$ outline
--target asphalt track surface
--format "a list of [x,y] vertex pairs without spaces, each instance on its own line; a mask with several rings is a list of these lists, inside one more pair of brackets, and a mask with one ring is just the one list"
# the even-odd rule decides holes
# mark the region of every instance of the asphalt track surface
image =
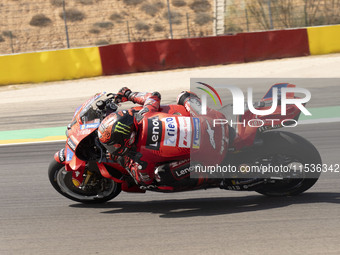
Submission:
[[[121,193],[117,198],[103,205],[85,205],[68,200],[57,193],[48,182],[47,167],[55,152],[64,146],[61,142],[37,144],[4,146],[0,147],[0,254],[190,254],[340,254],[339,238],[340,234],[340,173],[325,173],[311,190],[297,197],[273,198],[263,196],[254,192],[235,192],[216,189],[170,194],[151,193],[139,194]],[[340,163],[339,155],[340,133],[339,122],[314,125],[302,125],[294,129],[295,133],[302,135],[314,144],[320,152],[324,163],[331,164]],[[72,111],[82,100],[78,101],[51,101],[50,105],[60,105],[54,112],[45,114],[41,104],[24,108],[24,103],[14,106],[22,108],[21,115],[25,120],[24,124],[33,127],[66,125],[72,115]],[[328,91],[315,87],[321,98],[328,98],[326,105],[338,105],[335,94],[322,97]],[[17,118],[12,118],[9,114],[4,116],[10,129],[17,129]],[[168,98],[174,98],[178,91],[167,94]]]
[[[0,254],[158,254],[339,254],[340,202],[340,173],[325,174],[311,190],[297,197],[274,198],[266,197],[253,192],[235,192],[216,189],[172,194],[163,194],[148,192],[144,194],[132,194],[122,193],[115,199],[103,205],[83,205],[64,198],[54,191],[47,178],[47,167],[55,151],[62,147],[64,143],[46,143],[46,144],[0,147],[0,187],[1,219]],[[307,139],[311,140],[329,162],[338,161],[338,154],[334,152],[340,141],[338,124],[322,124],[323,128],[330,130],[328,134],[315,139],[317,131],[307,124],[301,131]]]

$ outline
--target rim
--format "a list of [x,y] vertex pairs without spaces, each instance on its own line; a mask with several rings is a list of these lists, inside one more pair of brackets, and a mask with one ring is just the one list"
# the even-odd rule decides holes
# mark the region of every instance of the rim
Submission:
[[72,179],[72,172],[65,171],[65,167],[64,167],[60,169],[56,175],[56,179],[61,191],[74,198],[79,200],[88,201],[94,200],[103,199],[110,196],[115,190],[117,188],[117,184],[113,181],[114,180],[101,178],[101,185],[105,184],[105,190],[103,191],[94,190],[92,191],[88,191],[80,189],[73,184]]
[[277,154],[273,155],[270,155],[256,159],[254,164],[260,165],[264,165],[283,166],[287,166],[289,170],[288,172],[280,173],[277,175],[273,175],[274,179],[272,177],[273,181],[276,176],[277,178],[274,183],[267,183],[268,186],[272,186],[273,192],[278,191],[282,191],[282,189],[295,189],[301,186],[306,178],[306,174],[304,170],[302,161],[292,156],[284,154]]

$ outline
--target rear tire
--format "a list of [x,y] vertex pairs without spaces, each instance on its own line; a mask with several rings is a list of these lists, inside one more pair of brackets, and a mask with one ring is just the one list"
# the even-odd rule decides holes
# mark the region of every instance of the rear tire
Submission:
[[[271,132],[263,133],[262,138],[264,142],[259,151],[256,153],[258,158],[264,157],[268,157],[268,155],[284,155],[288,158],[290,157],[299,163],[304,168],[304,164],[309,164],[322,165],[321,157],[315,146],[302,137],[292,133],[279,131]],[[265,184],[255,191],[259,193],[268,196],[292,196],[297,195],[311,188],[317,181],[321,173],[322,172],[316,172],[312,173],[308,172],[304,169],[301,178],[293,179],[276,180],[275,183],[269,183]]]
[[99,203],[103,203],[108,201],[112,199],[118,195],[121,191],[121,184],[117,183],[112,180],[101,177],[100,181],[101,181],[107,185],[108,189],[103,192],[98,191],[100,190],[95,190],[88,192],[82,190],[75,186],[72,181],[72,172],[67,172],[64,165],[60,163],[53,159],[49,166],[48,171],[48,176],[51,184],[57,192],[66,197],[74,201],[88,204]]

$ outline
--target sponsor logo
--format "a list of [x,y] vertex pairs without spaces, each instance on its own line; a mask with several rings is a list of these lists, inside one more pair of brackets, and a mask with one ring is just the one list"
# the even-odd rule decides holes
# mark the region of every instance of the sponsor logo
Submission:
[[157,118],[151,118],[153,119],[148,119],[148,128],[147,135],[146,148],[154,150],[158,150],[159,149],[162,136],[162,122]]
[[81,131],[82,130],[87,129],[91,129],[96,128],[101,124],[99,123],[92,123],[88,124],[85,124],[80,126]]
[[82,135],[87,135],[91,133],[92,131],[89,129],[83,129],[85,130],[80,130],[79,134]]
[[214,131],[215,130],[211,129],[211,127],[208,121],[206,119],[207,127],[207,132],[209,136],[209,138],[211,145],[214,149],[216,149],[216,145],[214,137]]
[[197,148],[197,150],[200,146],[200,120],[197,118],[193,118],[194,131],[193,140],[193,148]]
[[259,132],[263,132],[267,130],[275,129],[280,128],[283,126],[279,124],[280,125],[267,126],[263,126],[259,128]]
[[64,148],[60,150],[58,154],[58,155],[60,162],[64,162],[65,160],[65,149]]
[[73,181],[74,186],[79,187],[81,184],[79,181],[74,178],[72,178],[72,183]]
[[173,117],[169,117],[161,120],[164,122],[165,122],[165,132],[163,144],[165,146],[169,146],[174,147],[176,146],[177,136],[177,123],[175,118]]
[[69,138],[67,142],[68,145],[74,152],[76,148],[76,145],[74,141],[70,138]]
[[191,136],[192,132],[191,127],[191,118],[189,117],[178,117],[179,124],[180,130],[180,136],[178,146],[180,147],[189,148],[191,145]]
[[190,162],[190,159],[183,159],[185,160],[175,161],[170,163],[170,168],[175,168],[181,166]]
[[66,161],[71,161],[72,157],[73,159],[74,153],[68,148],[67,148],[67,152]]
[[130,130],[131,130],[130,126],[129,126],[118,121],[115,127],[114,132],[116,132],[121,133],[125,135],[129,135],[131,133]]
[[192,165],[194,166],[190,166],[184,169],[178,169],[173,171],[173,172],[175,175],[175,176],[180,178],[183,177],[187,176],[189,174],[195,170],[196,166],[197,165]]

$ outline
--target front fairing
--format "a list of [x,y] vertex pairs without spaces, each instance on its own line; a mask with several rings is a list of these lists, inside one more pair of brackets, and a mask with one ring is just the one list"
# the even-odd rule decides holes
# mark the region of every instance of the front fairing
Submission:
[[79,159],[76,155],[77,148],[81,141],[96,131],[101,121],[100,117],[92,106],[107,93],[103,92],[95,95],[88,100],[79,107],[76,110],[73,117],[71,122],[68,126],[66,132],[67,138],[65,148],[63,152],[64,156],[64,162],[66,171],[72,171],[72,181],[77,188],[83,181],[83,176],[85,169],[86,162]]
[[89,122],[85,124],[81,124],[77,122],[69,129],[67,130],[67,134],[66,149],[65,147],[66,153],[66,164],[70,164],[71,161],[75,155],[75,153],[81,141],[96,131],[100,124],[100,119],[96,119],[96,120]]
[[106,92],[101,92],[103,93],[98,93],[92,97],[80,106],[76,110],[72,119],[72,122],[68,125],[66,133],[67,138],[65,150],[65,164],[69,166],[73,170],[77,169],[82,165],[84,161],[82,161],[76,157],[76,151],[80,142],[91,134],[96,131],[100,124],[101,120],[100,114],[96,111],[95,104],[104,97],[106,96]]

